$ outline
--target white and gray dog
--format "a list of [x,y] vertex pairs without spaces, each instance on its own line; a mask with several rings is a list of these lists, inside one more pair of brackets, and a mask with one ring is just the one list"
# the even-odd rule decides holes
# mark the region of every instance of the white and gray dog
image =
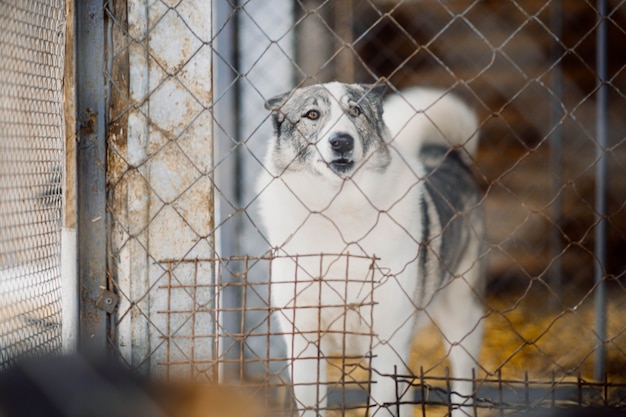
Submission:
[[440,90],[413,88],[382,101],[384,86],[332,83],[303,87],[266,101],[276,130],[265,159],[265,173],[259,181],[260,210],[274,254],[271,272],[271,299],[285,336],[296,403],[303,417],[323,415],[327,400],[326,367],[332,357],[370,357],[372,374],[370,415],[410,416],[410,405],[397,405],[408,400],[407,385],[398,384],[393,374],[408,374],[407,365],[414,333],[425,324],[434,322],[443,337],[451,363],[454,381],[452,401],[459,405],[452,414],[462,415],[471,402],[472,378],[482,340],[483,222],[477,189],[468,166],[478,140],[476,115],[457,98]]

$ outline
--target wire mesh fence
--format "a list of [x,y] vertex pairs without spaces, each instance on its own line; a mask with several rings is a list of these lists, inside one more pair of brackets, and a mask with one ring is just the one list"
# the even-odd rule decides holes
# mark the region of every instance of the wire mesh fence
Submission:
[[19,2],[0,2],[0,344],[0,370],[22,356],[37,355],[61,351],[61,228],[63,216],[62,186],[65,155],[62,81],[64,68],[65,40],[65,6],[63,1]]
[[[298,305],[300,291],[320,285],[327,273],[346,282],[346,264],[324,265],[325,254],[371,258],[382,254],[368,252],[368,237],[325,236],[319,243],[329,249],[306,254],[293,246],[277,244],[272,233],[283,233],[284,242],[305,232],[307,219],[326,214],[336,231],[343,232],[342,219],[332,218],[329,207],[343,195],[339,192],[321,208],[309,202],[323,194],[321,182],[300,184],[286,196],[298,196],[305,211],[284,212],[280,226],[268,230],[259,215],[259,205],[272,187],[256,185],[260,176],[270,173],[269,183],[287,183],[289,164],[303,163],[299,157],[286,158],[284,171],[273,171],[265,155],[273,133],[272,118],[289,117],[288,100],[273,106],[274,116],[264,109],[265,102],[294,88],[333,80],[385,85],[389,95],[417,85],[441,89],[440,98],[455,94],[476,113],[480,142],[470,167],[480,189],[477,207],[485,212],[486,234],[474,236],[485,248],[466,269],[449,274],[462,280],[472,266],[484,261],[485,293],[470,284],[482,306],[474,329],[485,327],[480,354],[465,348],[467,334],[451,339],[444,330],[464,314],[435,319],[428,304],[417,303],[401,320],[427,316],[399,370],[376,364],[376,346],[389,341],[372,332],[360,357],[344,350],[346,340],[363,330],[342,328],[342,319],[369,307],[354,321],[365,328],[381,301],[370,291],[353,290],[368,269],[354,260],[358,273],[349,289],[330,284],[337,298],[324,308],[340,312],[323,331],[342,334],[331,353],[302,348],[300,360],[314,361],[314,376],[298,374],[300,385],[328,386],[327,393],[315,390],[315,403],[327,396],[330,411],[360,412],[369,402],[364,398],[384,382],[401,388],[395,402],[412,403],[415,414],[462,412],[500,415],[525,408],[564,405],[623,407],[626,352],[624,265],[626,187],[619,174],[624,167],[625,57],[619,46],[626,36],[626,7],[623,2],[539,1],[468,2],[464,1],[282,1],[215,2],[212,7],[195,1],[141,3],[130,1],[105,3],[110,39],[108,77],[111,86],[108,174],[111,245],[109,284],[120,296],[110,343],[131,366],[171,377],[182,375],[203,381],[233,381],[267,389],[270,402],[304,408],[313,406],[290,395],[294,372],[289,366],[300,354],[286,343],[316,329],[283,326],[310,305]],[[456,350],[468,352],[475,370],[460,377],[447,370]],[[291,285],[294,296],[277,304],[275,292],[293,276],[305,280]],[[436,246],[427,239],[414,238],[414,256]],[[376,214],[401,224],[391,201]],[[347,299],[357,294],[374,297],[360,307]],[[393,401],[370,404],[395,414]],[[276,260],[293,260],[277,277]],[[417,174],[408,180],[407,190],[425,181]],[[337,241],[353,243],[358,250],[332,246]],[[362,186],[355,199],[374,199]],[[304,149],[317,149],[318,141],[305,141]],[[392,274],[386,272],[366,282],[373,284]],[[369,234],[393,247],[394,239]],[[459,379],[464,381],[464,392],[453,392]],[[384,257],[374,270],[390,268]],[[317,260],[297,266],[308,255]],[[329,99],[329,108],[343,103]],[[468,130],[464,142],[477,132]]]

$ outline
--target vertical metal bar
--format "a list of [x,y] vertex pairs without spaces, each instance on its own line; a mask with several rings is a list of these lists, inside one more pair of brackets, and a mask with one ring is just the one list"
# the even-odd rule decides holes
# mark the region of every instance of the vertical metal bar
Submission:
[[500,368],[497,373],[498,387],[498,403],[497,403],[499,407],[499,416],[502,417],[504,416],[504,412],[503,389],[502,372],[501,368]]
[[103,4],[102,0],[76,0],[76,74],[77,96],[77,116],[79,123],[77,157],[77,202],[79,305],[79,352],[89,356],[103,356],[107,346],[107,313],[96,306],[99,294],[107,286],[106,273],[106,235],[105,152],[105,81],[104,74],[105,34]]
[[239,18],[238,1],[228,2],[213,2],[214,12],[214,24],[218,31],[213,44],[217,55],[224,58],[214,60],[213,113],[216,124],[214,130],[215,160],[222,160],[215,168],[215,176],[220,192],[215,195],[216,206],[215,223],[220,225],[216,233],[217,244],[222,262],[216,262],[215,282],[219,303],[217,309],[215,331],[219,347],[214,353],[217,363],[217,379],[221,382],[235,382],[238,377],[240,369],[239,358],[240,340],[237,336],[242,316],[241,308],[242,304],[241,285],[237,285],[239,279],[228,271],[242,272],[238,261],[229,263],[227,260],[239,253],[238,248],[240,243],[237,239],[242,217],[232,214],[232,205],[241,202],[241,185],[237,181],[241,174],[239,149],[234,147],[236,140],[241,137],[237,120],[239,114],[238,97],[238,84],[235,83],[238,65],[238,22]]
[[596,68],[598,80],[598,86],[596,102],[596,154],[597,158],[596,171],[595,215],[596,219],[595,242],[595,250],[596,261],[594,271],[596,287],[595,301],[596,329],[599,344],[595,353],[595,363],[594,376],[596,380],[602,380],[605,372],[605,355],[606,323],[606,287],[605,278],[606,242],[606,202],[607,166],[606,149],[608,145],[607,128],[607,89],[606,85],[607,75],[606,65],[607,61],[607,51],[606,0],[597,0],[597,8],[600,20],[597,30],[596,45]]
[[[167,298],[166,321],[166,337],[165,339],[166,349],[165,355],[167,364],[165,374],[166,380],[170,379],[170,365],[172,361],[171,349],[173,332],[172,331],[171,321],[172,315],[172,266],[173,262],[167,262]],[[191,372],[190,375],[194,375]]]
[[[562,21],[563,13],[561,0],[556,0],[553,4],[550,26],[552,32],[558,40],[554,42],[552,53],[554,65],[552,81],[552,91],[555,98],[559,102],[553,101],[551,108],[551,124],[553,131],[549,138],[550,148],[550,168],[552,175],[552,186],[551,190],[553,199],[551,214],[553,224],[550,235],[550,243],[552,263],[549,279],[552,290],[560,296],[562,292],[561,257],[562,248],[561,233],[561,219],[562,207],[561,188],[563,183],[562,176],[562,128],[561,123],[562,113],[563,79],[562,67],[560,61],[563,50],[559,41],[562,34]],[[562,305],[558,301],[554,304]]]
[[[423,366],[420,366],[420,384],[421,396],[420,401],[421,405],[422,417],[426,417],[426,402],[427,396],[425,387],[426,385],[424,377],[424,373]],[[370,398],[371,390],[371,381],[368,384],[368,398]],[[371,358],[370,360],[370,364],[369,368],[371,369]]]

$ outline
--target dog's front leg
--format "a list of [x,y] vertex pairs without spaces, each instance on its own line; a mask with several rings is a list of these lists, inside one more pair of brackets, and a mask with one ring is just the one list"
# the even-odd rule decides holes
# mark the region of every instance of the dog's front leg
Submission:
[[412,333],[408,327],[397,331],[392,340],[380,342],[373,350],[373,357],[371,363],[372,372],[371,373],[372,383],[370,405],[370,417],[411,417],[413,405],[401,403],[411,401],[409,390],[410,386],[406,379],[401,377],[410,374],[406,365],[409,356],[410,342]]
[[312,338],[310,334],[297,333],[297,331],[292,334],[287,336],[288,350],[291,365],[290,370],[290,376],[293,387],[296,407],[298,411],[298,415],[302,417],[311,417],[324,416],[327,402],[327,373],[326,360],[320,347],[320,341]]

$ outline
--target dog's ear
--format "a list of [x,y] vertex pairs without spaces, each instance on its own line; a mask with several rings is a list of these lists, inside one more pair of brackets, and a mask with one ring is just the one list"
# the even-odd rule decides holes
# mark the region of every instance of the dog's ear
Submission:
[[386,90],[386,83],[378,83],[376,84],[359,84],[360,87],[364,89],[365,93],[369,99],[368,101],[372,103],[373,108],[377,112],[378,116],[382,116],[383,112],[383,95]]
[[370,94],[374,95],[375,97],[382,98],[383,94],[385,93],[387,88],[386,84],[383,83],[379,83],[374,85],[370,85]]
[[386,84],[384,83],[379,83],[375,84],[360,84],[361,87],[365,90],[368,95],[374,98],[378,99],[382,99],[382,97],[386,90]]
[[291,94],[291,92],[287,92],[276,96],[269,99],[265,102],[265,108],[271,111],[272,120],[275,130],[278,135],[280,127],[285,118],[285,116],[281,109]]
[[287,100],[288,98],[291,94],[291,92],[287,92],[289,93],[284,93],[276,96],[269,99],[265,102],[265,107],[267,110],[274,111],[279,110]]

